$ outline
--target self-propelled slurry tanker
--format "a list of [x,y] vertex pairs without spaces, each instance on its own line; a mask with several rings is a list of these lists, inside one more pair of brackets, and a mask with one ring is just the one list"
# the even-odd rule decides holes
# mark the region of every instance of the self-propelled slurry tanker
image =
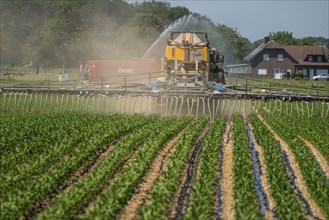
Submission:
[[224,61],[224,57],[220,54],[216,48],[211,48],[206,32],[171,32],[166,47],[164,57],[160,59],[110,60],[91,60],[87,62],[85,70],[85,79],[91,82],[107,82],[112,83],[120,81],[126,85],[140,83],[149,84],[151,83],[159,87],[161,84],[162,90],[194,90],[205,91],[212,88],[208,85],[215,83],[225,84],[224,70],[223,65]]

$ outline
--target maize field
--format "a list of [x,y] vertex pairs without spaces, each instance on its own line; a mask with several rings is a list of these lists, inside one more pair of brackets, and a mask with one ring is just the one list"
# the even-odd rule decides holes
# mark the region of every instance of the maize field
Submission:
[[[232,100],[210,100],[209,109],[200,104],[200,111],[196,113],[194,104],[193,111],[183,110],[178,114],[169,114],[179,110],[180,106],[179,101],[175,110],[175,101],[168,100],[163,110],[154,111],[146,106],[120,106],[125,110],[121,112],[115,97],[106,98],[99,96],[93,98],[62,95],[57,95],[1,94],[0,99],[0,143],[1,163],[0,200],[1,206],[0,219],[329,219],[329,108],[327,103],[315,102],[248,101]],[[238,109],[232,106],[239,106],[239,102],[245,107]],[[147,108],[147,114],[142,114],[143,108]],[[133,100],[139,98],[129,97]]]

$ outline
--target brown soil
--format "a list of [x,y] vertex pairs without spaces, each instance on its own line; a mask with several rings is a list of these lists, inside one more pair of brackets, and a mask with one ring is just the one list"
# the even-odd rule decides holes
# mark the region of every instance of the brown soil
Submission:
[[[268,199],[270,211],[265,210],[265,216],[267,220],[272,220],[273,218],[272,212],[275,210],[276,205],[275,201],[271,195],[270,190],[270,185],[267,178],[268,176],[267,171],[267,167],[265,161],[264,154],[261,146],[257,143],[255,133],[254,135],[253,131],[251,137],[255,147],[256,151],[260,152],[259,153],[259,157],[262,168],[263,175],[260,175],[260,177],[263,187]],[[252,126],[250,124],[250,126],[252,130]]]
[[[169,219],[174,219],[176,215],[176,211],[179,204],[178,203],[180,193],[183,186],[187,179],[187,175],[188,165],[187,163],[184,170],[184,175],[180,184],[177,188],[176,192],[174,196],[173,202],[172,202],[168,212],[169,213],[168,216]],[[204,137],[207,132],[209,128],[208,124],[207,124],[200,134],[195,143],[196,143]],[[182,214],[186,213],[186,206],[182,212]],[[191,150],[190,155],[191,157],[191,154],[193,150]],[[186,203],[186,197],[184,202]],[[191,186],[189,189],[190,192],[191,188]]]
[[302,137],[300,135],[299,137],[306,145],[311,151],[314,156],[321,167],[327,179],[328,178],[329,180],[329,165],[326,160],[323,156],[316,148],[314,145]]
[[134,194],[125,207],[121,213],[118,219],[125,220],[129,220],[136,219],[136,213],[139,207],[143,204],[148,200],[147,192],[149,192],[152,187],[153,183],[159,176],[162,170],[166,169],[169,161],[168,159],[176,150],[176,144],[182,133],[181,131],[178,135],[168,142],[165,146],[159,153],[155,159],[152,163],[150,168],[146,175],[143,178],[141,182],[138,186]]
[[312,212],[313,210],[314,216],[315,216],[321,219],[325,219],[323,215],[308,191],[307,188],[306,184],[301,173],[301,171],[298,164],[297,163],[294,155],[290,149],[288,144],[278,135],[272,130],[272,129],[264,120],[259,114],[258,116],[262,122],[270,131],[275,138],[276,140],[280,141],[283,150],[285,150],[288,156],[292,166],[297,178],[295,179],[296,183],[296,184],[303,194],[308,202],[309,202]]
[[[223,178],[221,182],[222,196],[222,211],[221,215],[222,219],[235,219],[234,200],[234,173],[233,166],[234,168],[233,151],[234,142],[233,139],[232,124],[228,122],[226,130],[223,136],[223,154],[224,152],[223,159]],[[227,143],[227,138],[228,132],[231,130],[229,143]]]

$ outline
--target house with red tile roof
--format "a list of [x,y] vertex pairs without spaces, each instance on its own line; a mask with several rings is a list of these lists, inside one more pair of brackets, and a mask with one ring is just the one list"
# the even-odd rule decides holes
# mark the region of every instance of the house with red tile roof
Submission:
[[266,36],[263,44],[262,44],[245,57],[243,61],[250,65],[250,74],[254,77],[259,77],[280,79],[292,76],[299,70],[303,71],[303,76],[310,79],[314,76],[325,73],[329,73],[329,49],[325,46],[291,46],[281,45],[273,40],[271,40]]

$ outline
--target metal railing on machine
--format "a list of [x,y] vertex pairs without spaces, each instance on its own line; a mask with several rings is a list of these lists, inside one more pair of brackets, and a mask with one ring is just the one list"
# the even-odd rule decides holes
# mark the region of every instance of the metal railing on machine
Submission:
[[159,77],[160,77],[163,72],[148,72],[146,73],[129,74],[111,75],[105,75],[92,82],[88,82],[86,85],[89,87],[101,89],[119,89],[136,88],[136,89],[144,87],[145,85],[153,82],[157,82]]
[[1,110],[5,112],[12,111],[47,112],[58,112],[73,111],[103,113],[116,113],[131,114],[135,113],[154,114],[159,114],[163,116],[176,115],[192,115],[196,118],[202,115],[208,115],[213,122],[218,115],[224,115],[230,118],[234,114],[241,114],[246,117],[250,114],[253,114],[262,111],[266,114],[278,114],[291,117],[329,117],[329,103],[316,101],[313,102],[299,101],[265,100],[257,99],[231,98],[204,96],[163,95],[155,94],[151,95],[147,94],[102,94],[85,92],[81,92],[77,94],[59,93],[36,93],[14,92],[7,92],[0,94],[0,102]]

